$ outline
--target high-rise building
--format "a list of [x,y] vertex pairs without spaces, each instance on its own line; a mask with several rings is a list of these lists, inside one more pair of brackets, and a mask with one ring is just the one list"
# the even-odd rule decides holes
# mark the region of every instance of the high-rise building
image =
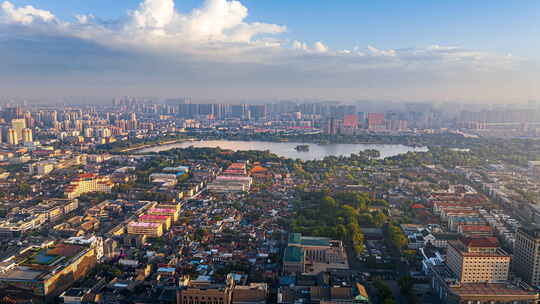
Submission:
[[7,134],[7,136],[8,144],[13,145],[18,145],[19,141],[15,130],[11,128],[9,128]]
[[239,104],[241,105],[231,105],[231,116],[234,118],[245,119],[249,119],[249,110],[248,106],[244,104]]
[[266,119],[267,113],[267,109],[266,105],[251,105],[249,108],[251,119],[259,120],[263,120]]
[[346,128],[351,128],[356,129],[358,126],[358,116],[354,114],[350,114],[344,116],[343,126]]
[[25,128],[26,128],[26,120],[23,118],[17,118],[19,119],[14,119],[11,121],[12,129],[14,129],[18,140],[22,140],[23,138],[22,130]]
[[101,128],[103,129],[99,129],[99,131],[100,137],[105,138],[111,137],[112,134],[110,129],[108,128]]
[[331,119],[328,119],[325,126],[324,127],[324,133],[327,134],[335,135],[339,133],[340,127],[343,123],[342,121],[334,118],[329,118]]
[[84,136],[88,138],[94,137],[93,136],[93,128],[88,128],[88,127],[84,129]]
[[16,106],[14,107],[6,107],[3,112],[3,116],[6,121],[10,121],[10,120],[23,117],[24,114],[23,111],[20,106]]
[[198,104],[187,103],[183,104],[179,104],[179,116],[186,118],[192,118],[198,115],[199,115],[199,109],[200,105]]
[[214,104],[214,115],[216,119],[221,119],[225,118],[230,111],[230,106],[227,104]]
[[53,126],[58,120],[58,115],[57,111],[51,111],[50,114],[50,124]]
[[32,143],[33,141],[33,135],[32,130],[28,128],[24,128],[22,131],[22,139],[24,143]]
[[453,271],[460,283],[493,283],[506,281],[508,277],[510,262],[510,256],[500,248],[498,240],[494,237],[464,237],[456,241],[448,242],[447,263],[449,268]]
[[199,112],[196,114],[203,116],[209,117],[213,117],[214,115],[214,105],[212,104],[199,104]]
[[79,119],[73,121],[74,127],[75,129],[80,131],[81,130],[83,129],[83,121]]
[[367,116],[367,128],[370,129],[383,129],[386,127],[385,122],[385,118],[384,113],[368,113]]
[[406,120],[388,120],[387,119],[386,124],[387,129],[395,131],[402,131],[407,129],[408,128],[408,124]]
[[532,286],[540,286],[540,228],[532,229],[519,228],[516,234],[514,245],[512,268],[516,275]]

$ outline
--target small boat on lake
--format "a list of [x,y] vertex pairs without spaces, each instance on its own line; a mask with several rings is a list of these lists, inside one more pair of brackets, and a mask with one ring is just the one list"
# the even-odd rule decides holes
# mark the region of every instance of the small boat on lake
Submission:
[[298,151],[304,152],[309,151],[309,145],[299,145],[294,148],[294,149]]

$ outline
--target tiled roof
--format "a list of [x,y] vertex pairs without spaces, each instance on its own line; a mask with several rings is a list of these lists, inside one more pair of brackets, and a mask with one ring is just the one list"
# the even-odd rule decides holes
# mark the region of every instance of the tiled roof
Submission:
[[499,247],[499,243],[496,237],[480,237],[482,238],[474,237],[467,237],[465,238],[461,238],[461,241],[465,246],[470,247],[491,248],[495,248]]

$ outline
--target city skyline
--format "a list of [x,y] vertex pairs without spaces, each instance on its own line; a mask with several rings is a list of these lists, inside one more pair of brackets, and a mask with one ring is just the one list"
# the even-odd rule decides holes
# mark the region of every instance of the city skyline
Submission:
[[346,1],[330,6],[323,1],[286,3],[282,1],[263,2],[247,0],[237,1],[215,0],[132,0],[119,3],[74,1],[68,3],[46,0],[0,0],[0,26],[3,30],[0,52],[5,64],[0,73],[2,96],[50,100],[70,96],[86,96],[93,100],[125,95],[166,97],[185,96],[222,101],[233,100],[273,100],[291,98],[301,99],[423,101],[451,102],[456,100],[475,103],[521,103],[537,99],[540,94],[535,82],[538,76],[538,43],[533,40],[539,3],[532,1],[516,3],[494,3],[488,8],[480,4],[469,5],[463,1],[448,3],[395,2],[361,3]]

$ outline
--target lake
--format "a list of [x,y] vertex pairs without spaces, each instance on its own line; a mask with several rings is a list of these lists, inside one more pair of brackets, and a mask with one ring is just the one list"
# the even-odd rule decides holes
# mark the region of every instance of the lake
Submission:
[[348,156],[354,153],[369,149],[374,149],[379,151],[382,159],[384,158],[406,153],[411,151],[422,152],[428,151],[428,147],[413,147],[397,144],[328,144],[324,145],[305,143],[309,145],[309,151],[297,151],[293,148],[303,143],[283,142],[247,141],[209,140],[207,141],[190,141],[165,145],[150,147],[134,151],[137,153],[160,152],[176,148],[199,147],[219,147],[223,149],[228,149],[236,151],[241,150],[268,150],[276,155],[288,158],[306,160],[320,160],[327,156]]

